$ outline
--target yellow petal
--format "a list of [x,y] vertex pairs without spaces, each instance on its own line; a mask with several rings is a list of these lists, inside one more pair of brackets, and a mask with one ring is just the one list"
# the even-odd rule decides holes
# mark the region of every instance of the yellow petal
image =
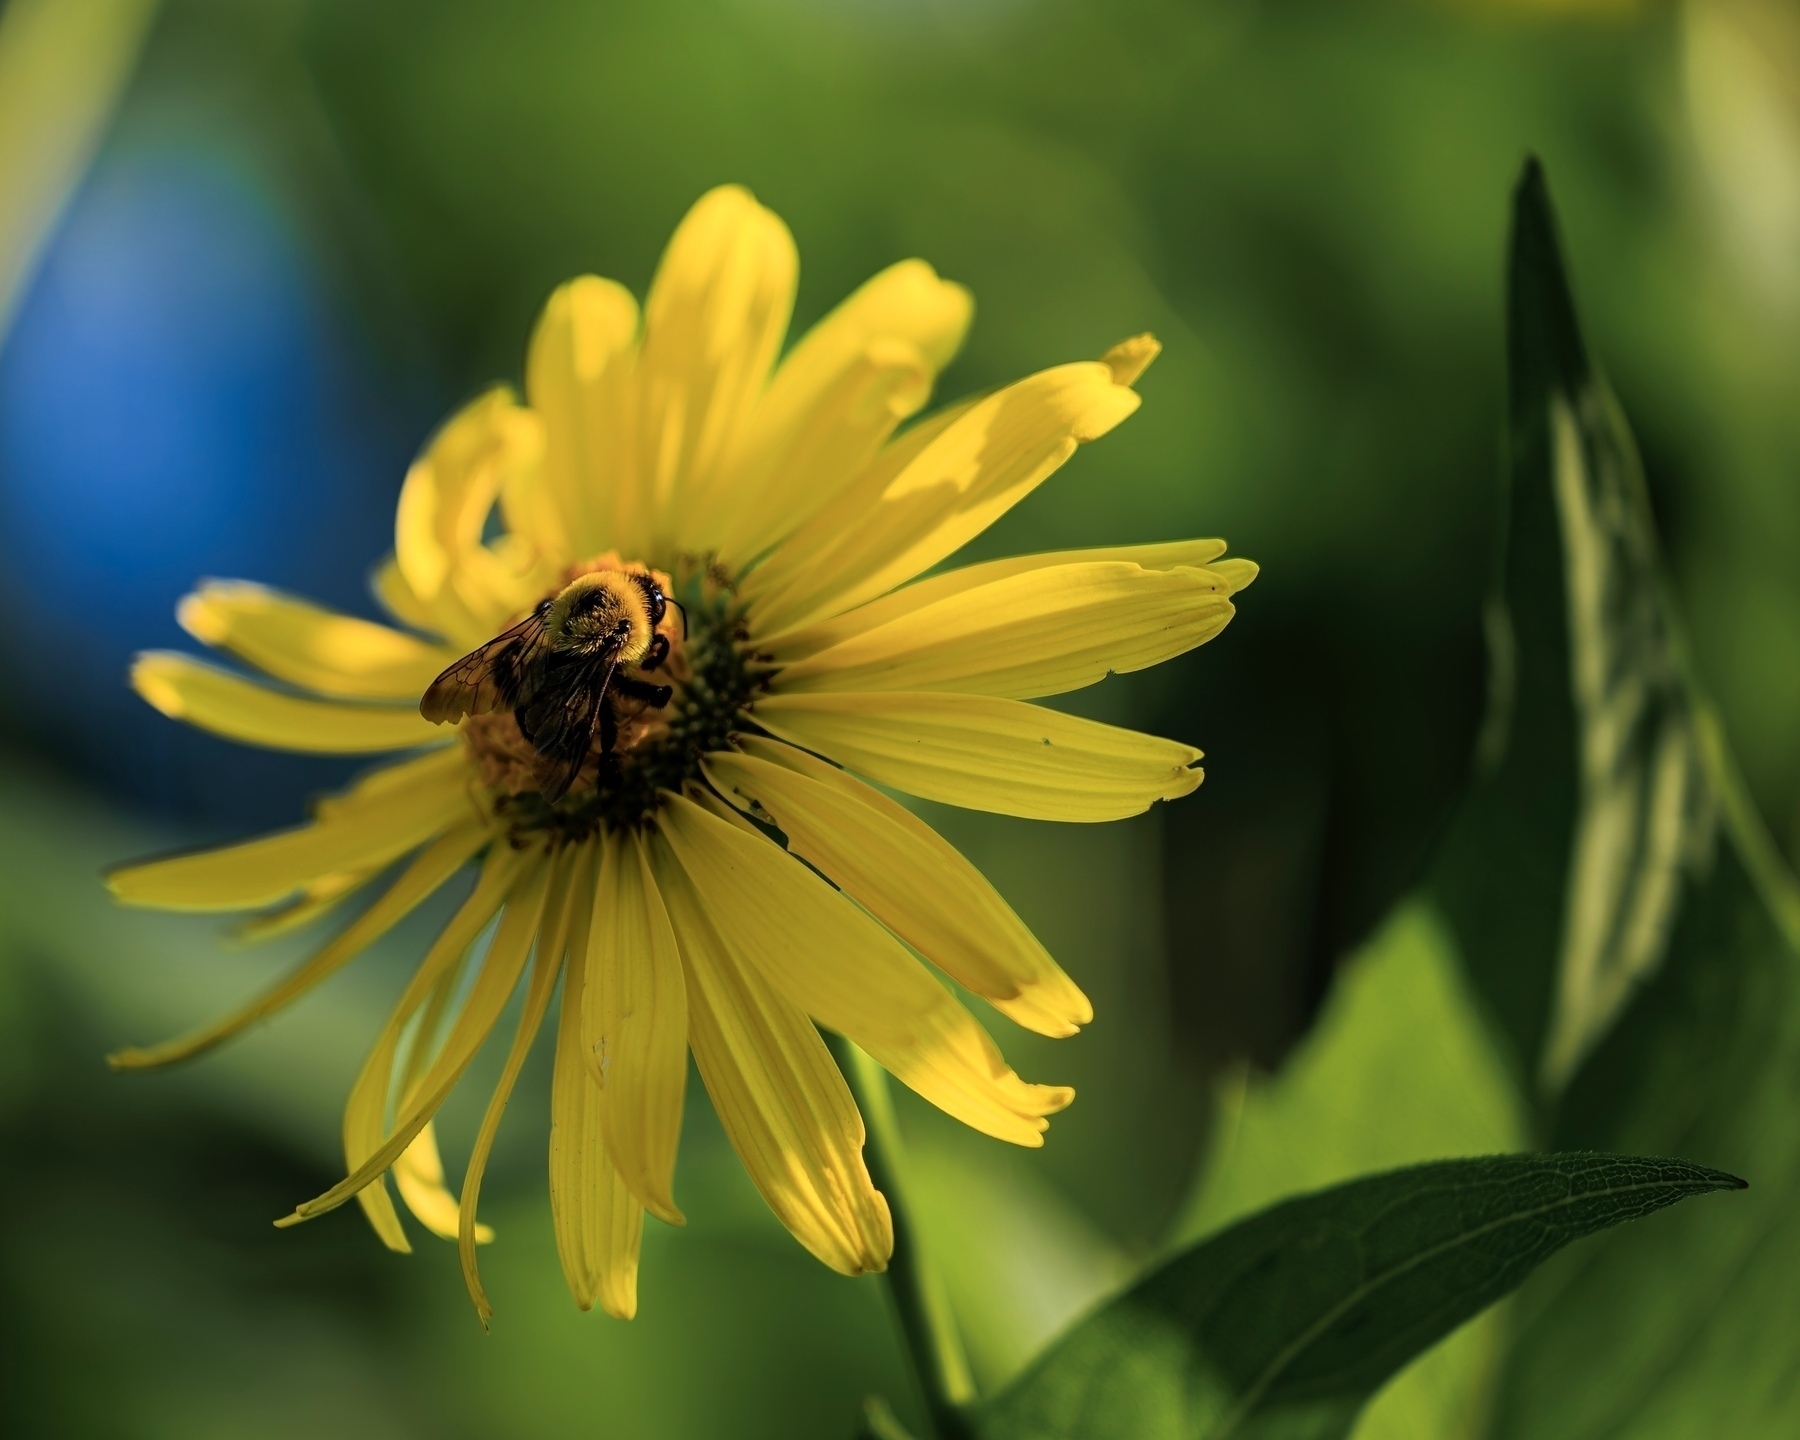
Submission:
[[238,944],[257,944],[307,926],[335,909],[374,877],[375,872],[366,870],[329,874],[308,882],[291,902],[244,920],[232,929],[229,937]]
[[[490,846],[475,888],[439,934],[380,1033],[347,1099],[343,1119],[343,1133],[347,1156],[367,1154],[379,1144],[384,1129],[396,1053],[404,1027],[428,992],[459,964],[463,955],[503,902],[523,857],[508,845]],[[411,1250],[383,1180],[379,1176],[356,1197],[374,1231],[389,1248],[402,1252]],[[275,1221],[278,1228],[294,1224],[304,1216],[294,1215]]]
[[755,402],[765,387],[790,315],[797,274],[797,254],[787,227],[741,186],[721,186],[701,198],[678,226],[660,263],[646,303],[644,334],[635,380],[637,399],[635,456],[639,493],[649,497],[650,533],[616,537],[622,549],[663,551],[692,548],[681,527],[695,516],[704,516]]
[[606,1154],[600,1090],[591,1077],[583,1052],[582,1019],[590,928],[599,846],[591,844],[577,848],[570,900],[571,921],[552,1084],[549,1183],[552,1216],[558,1252],[567,1283],[580,1309],[587,1310],[598,1300],[607,1313],[627,1320],[636,1313],[636,1282],[643,1212]]
[[127,1048],[108,1057],[114,1068],[148,1068],[190,1058],[226,1040],[295,999],[367,948],[461,868],[490,839],[486,827],[477,822],[466,822],[424,849],[385,892],[333,939],[279,982],[215,1023],[176,1040],[148,1048]]
[[1216,636],[1235,613],[1219,579],[1203,568],[1149,570],[1126,562],[1093,562],[1036,569],[989,583],[914,610],[785,668],[774,681],[777,693],[890,690],[958,691],[1023,699],[1062,693],[1166,661]]
[[[346,1178],[277,1224],[297,1223],[337,1207],[377,1181],[435,1113],[493,1027],[519,979],[537,933],[549,869],[539,854],[494,857],[510,847],[494,846],[475,892],[453,919],[414,976],[352,1090],[345,1118]],[[383,1125],[394,1057],[402,1028],[440,979],[457,964],[503,895],[502,919],[448,1036],[430,1066],[406,1095],[391,1127]]]
[[678,937],[687,983],[691,1043],[699,1069],[721,1123],[760,1193],[780,1220],[808,1251],[835,1270],[849,1275],[884,1270],[893,1248],[892,1222],[885,1199],[874,1188],[863,1160],[864,1126],[844,1079],[809,1018],[722,943],[665,840],[651,845],[656,878]]
[[1228,587],[1228,593],[1234,594],[1250,585],[1259,573],[1259,566],[1253,561],[1238,556],[1209,563],[1208,568],[1222,578]]
[[[493,1312],[479,1278],[475,1245],[492,1240],[491,1228],[476,1221],[482,1180],[503,1113],[544,1017],[562,964],[569,922],[568,906],[575,854],[567,848],[548,862],[549,874],[536,953],[516,1033],[482,1121],[468,1165],[452,1231],[458,1241],[460,1262],[468,1290],[485,1327]],[[431,1133],[429,1123],[421,1135]]]
[[675,935],[636,836],[611,833],[605,837],[591,927],[583,1004],[585,1050],[590,1072],[600,1089],[607,1150],[620,1175],[646,1210],[673,1225],[686,1223],[671,1194],[687,1069],[687,1005]]
[[244,743],[298,752],[346,754],[371,753],[445,744],[456,737],[422,719],[415,706],[381,706],[309,699],[279,691],[177,652],[144,652],[134,660],[130,681],[139,694],[162,714]]
[[1007,1067],[996,1046],[967,1010],[887,932],[854,904],[772,843],[745,834],[684,798],[671,797],[659,814],[659,825],[716,929],[735,955],[816,1020],[856,1041],[892,1073],[946,1113],[991,1136],[1027,1146],[1041,1145],[1046,1115],[1066,1106],[1074,1093],[1066,1088],[1025,1084]]
[[1101,363],[1107,365],[1117,383],[1123,385],[1133,385],[1161,352],[1161,344],[1152,334],[1144,333],[1120,342],[1109,348],[1101,358]]
[[737,797],[782,829],[792,850],[807,860],[901,938],[963,986],[986,999],[1018,1023],[1052,1037],[1068,1036],[1092,1019],[1092,1006],[980,872],[922,821],[880,793],[827,764],[785,745],[745,736],[743,754],[717,753],[707,758],[706,776],[721,793]]
[[169,909],[208,911],[248,909],[276,904],[319,877],[351,871],[374,871],[458,823],[479,815],[468,793],[469,763],[458,746],[386,768],[362,780],[345,795],[321,804],[315,823],[230,846],[123,867],[107,875],[108,886],[121,902]]
[[[449,634],[444,620],[437,611],[414,594],[394,556],[390,555],[377,566],[371,578],[376,597],[393,617],[408,626],[427,635]],[[464,616],[465,628],[460,634],[463,644],[455,648],[472,647],[490,637],[479,635],[469,638],[466,624],[468,617]]]
[[[1109,562],[1130,563],[1148,570],[1206,567],[1226,550],[1225,541],[1208,539],[1061,551],[1011,557],[949,571],[920,580],[833,618],[779,634],[757,634],[756,649],[783,663],[801,659],[925,607],[1003,579],[1054,566]],[[1236,588],[1228,575],[1221,580],[1228,594]]]
[[[434,1124],[428,1123],[395,1162],[392,1171],[396,1187],[408,1209],[421,1224],[440,1238],[454,1240],[458,1238],[459,1200],[447,1189]],[[494,1237],[492,1229],[482,1224],[474,1237],[478,1243],[490,1243]]]
[[878,490],[859,482],[790,536],[744,580],[742,594],[752,602],[759,627],[772,634],[855,607],[911,579],[979,534],[1064,463],[1080,444],[1105,434],[1135,410],[1139,400],[1130,388],[1116,384],[1104,363],[1067,364],[1032,376],[971,405]]
[[1201,783],[1200,751],[1183,744],[1068,715],[1015,700],[968,695],[899,692],[878,694],[771,696],[755,702],[755,720],[777,737],[834,759],[873,780],[917,796],[967,808],[1046,820],[1100,822],[1139,814],[1154,802],[1187,795]]
[[459,657],[458,652],[371,622],[336,613],[247,581],[207,581],[180,602],[177,613],[182,627],[204,643],[227,650],[279,680],[330,697],[358,700],[416,700],[434,678]]
[[473,401],[445,424],[408,471],[397,506],[395,560],[408,589],[435,623],[428,628],[464,645],[483,643],[534,602],[563,562],[561,556],[543,555],[541,564],[521,570],[507,563],[508,553],[482,544],[485,522],[504,488],[516,487],[515,472],[539,466],[544,436],[537,416],[515,404],[504,389],[492,390]]
[[908,259],[874,276],[808,332],[782,361],[750,422],[740,462],[735,466],[716,536],[727,558],[749,559],[797,526],[856,478],[896,427],[925,403],[935,376],[959,348],[972,314],[972,299],[963,287],[944,281],[924,261]]
[[516,471],[521,480],[503,497],[509,529],[532,536],[542,548],[566,561],[606,550],[613,530],[612,499],[621,489],[627,462],[626,411],[639,317],[636,300],[619,284],[589,274],[563,284],[550,296],[532,338],[527,361],[527,397],[545,426],[542,472]]

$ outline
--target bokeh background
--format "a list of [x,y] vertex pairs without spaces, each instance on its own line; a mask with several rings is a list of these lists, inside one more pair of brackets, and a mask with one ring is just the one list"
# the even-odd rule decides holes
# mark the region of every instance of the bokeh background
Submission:
[[[1336,966],[1416,882],[1466,780],[1483,697],[1482,601],[1490,573],[1503,406],[1502,263],[1509,187],[1529,151],[1549,166],[1591,335],[1637,428],[1698,671],[1720,704],[1756,798],[1792,854],[1800,805],[1800,10],[1774,0],[1564,4],[1348,0],[669,0],[654,6],[527,0],[9,0],[0,31],[0,657],[0,1430],[40,1436],[847,1436],[869,1392],[915,1407],[879,1281],[833,1277],[790,1241],[745,1181],[696,1085],[678,1177],[688,1228],[649,1227],[637,1322],[576,1313],[556,1269],[544,1191],[545,1073],[521,1085],[483,1192],[495,1332],[482,1335],[446,1244],[390,1256],[350,1209],[283,1233],[268,1223],[337,1175],[337,1106],[432,915],[225,1055],[171,1075],[111,1076],[103,1052],[181,1029],[248,992],[307,942],[235,950],[218,924],[114,911],[97,879],[110,862],[282,823],[356,767],[246,751],[164,721],[124,687],[134,650],[184,644],[173,604],[198,576],[253,577],[364,614],[405,465],[440,416],[494,378],[517,379],[534,310],[558,280],[591,270],[643,289],[672,224],[707,186],[737,179],[789,221],[803,257],[795,333],[881,265],[916,253],[975,291],[977,324],[942,393],[983,387],[1151,328],[1165,341],[1139,413],[980,539],[978,554],[1218,533],[1265,567],[1224,636],[1183,660],[1073,697],[1080,709],[1204,747],[1209,779],[1194,797],[1123,825],[1067,828],[933,810],[1094,998],[1100,1019],[1072,1042],[994,1027],[1021,1072],[1081,1090],[1041,1153],[1015,1153],[902,1103],[929,1233],[949,1266],[978,1377],[988,1389],[1157,1251],[1190,1211],[1221,1076],[1276,1068],[1318,1012]],[[475,1128],[465,1103],[441,1127],[454,1170]]]

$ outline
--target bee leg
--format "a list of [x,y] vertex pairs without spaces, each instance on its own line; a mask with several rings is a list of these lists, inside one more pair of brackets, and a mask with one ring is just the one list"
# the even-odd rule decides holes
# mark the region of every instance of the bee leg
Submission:
[[641,671],[652,672],[659,668],[667,658],[670,652],[670,642],[668,636],[658,633],[654,639],[645,658],[637,667]]
[[622,677],[613,682],[613,691],[620,695],[643,703],[650,708],[657,709],[665,707],[672,697],[673,687],[666,685],[656,685],[631,677]]
[[621,767],[620,757],[616,750],[618,723],[611,701],[607,699],[601,703],[597,725],[600,744],[600,753],[598,758],[599,776],[602,780],[617,780]]

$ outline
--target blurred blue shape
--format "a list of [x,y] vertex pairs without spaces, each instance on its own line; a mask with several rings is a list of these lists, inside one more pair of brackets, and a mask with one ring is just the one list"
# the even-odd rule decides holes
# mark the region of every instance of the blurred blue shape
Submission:
[[124,674],[132,653],[145,647],[196,647],[173,622],[174,603],[202,575],[254,578],[367,613],[367,569],[390,546],[392,505],[411,443],[367,379],[373,367],[347,338],[317,270],[274,199],[250,170],[199,147],[107,153],[76,196],[25,299],[0,357],[0,648],[15,682],[8,722],[38,751],[119,795],[172,814],[237,824],[293,818],[303,794],[341,780],[355,765],[258,753],[198,735],[153,713],[126,689]]

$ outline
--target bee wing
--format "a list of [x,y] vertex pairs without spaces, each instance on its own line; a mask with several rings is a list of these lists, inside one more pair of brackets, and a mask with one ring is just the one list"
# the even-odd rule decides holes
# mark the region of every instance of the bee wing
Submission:
[[422,716],[433,723],[444,723],[475,715],[511,709],[519,703],[530,669],[548,647],[544,614],[541,609],[447,668],[428,688],[419,704]]
[[585,667],[538,689],[518,712],[519,725],[536,752],[534,771],[543,799],[551,805],[560,801],[572,785],[589,755],[592,737],[618,666],[613,660],[596,679],[594,668]]

